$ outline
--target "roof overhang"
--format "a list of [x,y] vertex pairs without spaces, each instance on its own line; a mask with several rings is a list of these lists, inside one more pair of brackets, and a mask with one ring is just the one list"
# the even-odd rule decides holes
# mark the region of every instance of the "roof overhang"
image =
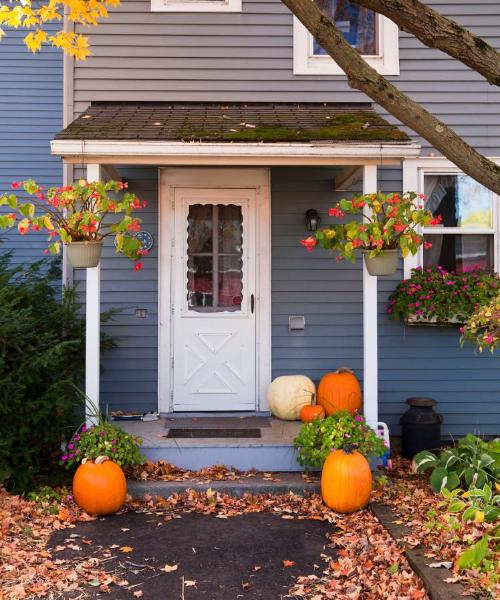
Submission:
[[274,165],[344,165],[375,164],[382,165],[397,164],[403,159],[419,157],[420,151],[420,144],[408,142],[393,142],[365,143],[361,142],[335,143],[250,143],[161,141],[56,139],[51,142],[51,153],[61,157],[68,163],[92,162],[102,164],[197,165],[251,165],[255,166]]

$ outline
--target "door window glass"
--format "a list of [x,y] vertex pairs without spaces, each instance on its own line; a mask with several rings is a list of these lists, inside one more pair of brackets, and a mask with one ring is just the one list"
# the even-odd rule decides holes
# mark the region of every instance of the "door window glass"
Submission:
[[243,260],[242,256],[243,225],[242,206],[221,204],[213,205],[194,204],[189,207],[188,221],[187,268],[187,298],[189,310],[200,312],[213,312],[240,311],[243,298]]

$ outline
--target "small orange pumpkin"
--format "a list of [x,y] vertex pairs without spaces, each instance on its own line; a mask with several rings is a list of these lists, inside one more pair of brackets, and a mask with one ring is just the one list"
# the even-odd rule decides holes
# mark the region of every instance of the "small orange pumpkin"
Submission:
[[342,450],[334,450],[327,458],[323,467],[321,479],[321,491],[324,502],[331,509],[339,513],[348,513],[356,511],[366,506],[369,500],[372,489],[372,477],[369,463],[363,455],[347,446]]
[[345,368],[341,368],[332,373],[325,374],[321,380],[318,389],[318,403],[324,408],[327,415],[329,416],[346,409],[352,415],[360,412],[362,404],[362,397],[361,388],[357,379],[352,370]]
[[317,419],[324,419],[326,415],[324,408],[316,403],[316,396],[313,392],[311,400],[312,400],[311,405],[307,405],[303,406],[300,412],[300,418],[303,423],[311,422]]
[[94,461],[87,460],[79,466],[73,478],[73,495],[77,505],[90,515],[98,516],[112,514],[118,511],[124,503],[127,489],[125,476],[120,466],[103,455]]

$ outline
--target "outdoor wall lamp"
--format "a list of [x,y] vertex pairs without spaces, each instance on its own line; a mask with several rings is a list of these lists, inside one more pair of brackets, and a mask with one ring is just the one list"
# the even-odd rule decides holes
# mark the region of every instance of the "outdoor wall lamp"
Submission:
[[321,222],[321,219],[317,210],[313,209],[308,209],[305,214],[305,220],[306,230],[310,232],[316,232]]

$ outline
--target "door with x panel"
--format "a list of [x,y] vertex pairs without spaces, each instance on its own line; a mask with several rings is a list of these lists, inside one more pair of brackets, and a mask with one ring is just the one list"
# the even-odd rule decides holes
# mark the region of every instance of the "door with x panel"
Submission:
[[175,411],[223,411],[254,410],[256,405],[255,264],[255,191],[250,189],[218,189],[176,188],[174,201],[175,227],[172,278],[173,296],[173,405]]

